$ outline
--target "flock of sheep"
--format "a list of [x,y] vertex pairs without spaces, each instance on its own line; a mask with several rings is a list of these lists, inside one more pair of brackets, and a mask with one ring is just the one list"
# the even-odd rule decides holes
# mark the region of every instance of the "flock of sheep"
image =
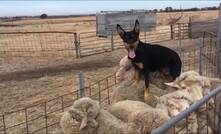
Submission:
[[[100,106],[99,102],[88,97],[85,97],[75,101],[68,111],[64,112],[61,118],[60,123],[61,129],[54,132],[54,133],[75,134],[141,134],[145,134],[158,127],[187,108],[198,100],[202,98],[218,85],[221,83],[221,79],[202,77],[197,72],[191,71],[183,72],[176,80],[170,83],[167,83],[166,79],[160,72],[152,73],[151,76],[151,83],[149,87],[152,94],[148,102],[144,102],[143,92],[145,85],[142,80],[138,83],[134,82],[134,69],[130,62],[127,58],[123,58],[120,63],[120,68],[116,74],[121,83],[115,87],[112,96],[112,104],[105,109]],[[208,103],[208,112],[205,106],[200,107],[197,111],[193,113],[186,119],[176,124],[175,129],[178,130],[188,123],[188,129],[184,129],[179,133],[196,133],[199,129],[201,134],[207,132],[212,134],[214,130],[214,122],[217,122],[218,118],[213,111],[214,111],[214,101],[212,98]],[[221,97],[217,97],[218,99],[216,103],[220,102]],[[171,133],[172,129],[167,132]]]

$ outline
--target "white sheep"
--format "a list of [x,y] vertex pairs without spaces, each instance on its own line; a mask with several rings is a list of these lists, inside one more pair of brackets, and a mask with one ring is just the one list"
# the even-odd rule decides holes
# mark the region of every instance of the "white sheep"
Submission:
[[[128,100],[144,101],[144,91],[145,87],[144,80],[140,81],[136,81],[137,72],[131,62],[126,55],[125,57],[121,59],[118,71],[117,70],[116,76],[120,82],[113,90],[112,101],[114,103],[123,100],[130,99]],[[167,80],[167,78],[160,72],[155,72],[150,74],[150,80],[149,89],[152,89],[149,91],[159,95],[161,95],[167,93],[168,93],[169,90],[163,90],[161,89],[165,87],[164,81],[165,83]],[[149,94],[147,103],[151,105],[153,105],[155,101],[155,96],[153,96],[150,94]]]
[[81,134],[79,133],[81,132],[77,131],[80,126],[78,122],[74,119],[73,118],[70,112],[68,111],[66,112],[64,112],[60,120],[60,123],[61,131],[59,130],[55,130],[57,131],[53,133],[56,134],[62,134],[60,133],[69,134]]
[[[202,76],[200,76],[198,72],[192,71],[189,71],[182,73],[175,81],[170,83],[165,83],[168,85],[176,88],[178,90],[174,92],[169,94],[164,95],[157,100],[162,101],[164,102],[162,103],[158,103],[158,107],[162,107],[162,105],[163,105],[169,109],[170,109],[170,116],[174,116],[176,115],[190,106],[190,105],[209,93],[211,88],[211,81],[216,80]],[[204,132],[206,131],[204,126],[205,124],[208,125],[208,132],[212,134],[212,130],[210,126],[214,125],[209,123],[214,121],[214,116],[213,112],[214,110],[209,108],[210,105],[214,106],[214,102],[212,98],[208,103],[209,113],[210,114],[207,114],[205,105],[199,108],[200,109],[196,112],[198,113],[192,113],[198,116],[199,121],[198,123],[196,118],[195,117],[195,121],[191,123],[190,124],[191,129],[189,130],[193,130],[196,131],[197,127],[202,128],[204,129],[200,129],[200,132]],[[182,101],[183,99],[186,104],[184,104],[180,105]],[[177,98],[176,102],[175,100],[169,101],[173,98]],[[215,120],[217,123],[217,118],[215,115]],[[182,110],[179,110],[178,107],[182,108]],[[209,122],[205,122],[208,120],[209,118]],[[179,98],[183,97],[180,100]],[[167,106],[164,105],[169,105]],[[189,117],[192,118],[194,117]]]
[[167,113],[168,112],[163,109],[157,109],[152,107],[148,105],[143,102],[128,100],[124,100],[126,101],[120,101],[116,103],[109,107],[108,111],[115,116],[120,119],[126,122],[132,122],[142,127],[142,133],[146,133],[150,132],[153,128],[157,128],[158,127],[169,119],[169,117]]
[[[126,56],[121,59],[119,64],[119,68],[116,73],[116,77],[119,81],[128,80],[133,80],[142,79],[143,77],[144,76],[139,76],[139,71],[135,69],[133,64],[132,64],[131,60],[128,59],[128,56]],[[168,74],[165,74],[169,71],[165,69],[154,72],[151,72],[150,75],[150,82],[158,86],[163,87],[161,86],[165,87],[164,82],[166,82],[170,81],[171,78],[169,78]],[[143,68],[143,65],[140,63],[135,63],[139,68]]]
[[[125,56],[125,57],[121,59],[119,64],[119,68],[116,73],[116,77],[119,81],[123,81],[124,79],[129,78],[131,80],[134,76],[135,70],[130,68],[133,68],[132,63],[128,58],[128,56]],[[127,75],[126,76],[130,76],[125,78],[125,74],[125,72],[128,72],[126,73],[130,75]],[[131,71],[127,71],[129,70],[131,69]]]
[[[68,118],[70,118],[74,120],[79,123],[79,127],[75,130],[72,129],[72,133],[94,134],[106,134],[104,133],[112,134],[141,134],[140,131],[141,130],[139,126],[133,123],[126,123],[122,121],[107,111],[103,109],[100,108],[98,101],[95,101],[87,97],[86,97],[75,101],[73,105],[68,111],[68,116],[64,113],[63,120],[61,123],[62,130],[63,130],[65,134],[67,133],[67,134],[71,131],[67,131],[68,127],[68,126],[72,127],[71,123]],[[66,119],[68,121],[63,121]]]

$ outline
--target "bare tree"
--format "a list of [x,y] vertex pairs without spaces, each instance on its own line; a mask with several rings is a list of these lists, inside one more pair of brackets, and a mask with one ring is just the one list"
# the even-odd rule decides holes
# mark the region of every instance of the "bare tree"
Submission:
[[47,14],[43,14],[40,16],[41,19],[45,19],[49,16]]
[[183,16],[183,11],[175,13],[175,16],[174,14],[172,18],[171,14],[169,14],[170,19],[169,20],[169,24],[171,25],[177,23]]

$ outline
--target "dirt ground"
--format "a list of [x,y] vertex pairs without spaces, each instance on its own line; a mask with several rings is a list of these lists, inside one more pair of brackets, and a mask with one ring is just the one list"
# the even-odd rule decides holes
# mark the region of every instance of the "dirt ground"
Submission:
[[[8,111],[15,110],[22,107],[34,104],[40,101],[48,100],[50,99],[78,89],[79,88],[78,79],[78,72],[81,71],[85,74],[86,80],[86,85],[90,82],[96,82],[96,81],[114,73],[116,70],[120,59],[126,54],[125,50],[121,49],[113,52],[96,55],[79,59],[68,58],[66,59],[50,59],[38,60],[40,59],[33,60],[33,58],[29,59],[7,59],[1,59],[1,63],[5,63],[6,60],[10,63],[5,64],[1,64],[0,76],[1,80],[0,87],[1,94],[0,95],[0,112],[4,112]],[[35,65],[41,64],[43,65],[39,68],[35,69]]]

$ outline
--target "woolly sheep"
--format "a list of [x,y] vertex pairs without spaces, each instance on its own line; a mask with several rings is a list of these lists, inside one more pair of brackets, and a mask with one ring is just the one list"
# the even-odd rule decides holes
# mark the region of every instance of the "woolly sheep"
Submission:
[[[68,110],[69,115],[63,115],[70,118],[71,118],[75,120],[80,124],[79,128],[72,132],[76,133],[77,130],[83,134],[102,134],[106,133],[111,134],[141,134],[140,131],[140,127],[137,125],[133,123],[126,123],[122,121],[107,111],[100,108],[98,101],[95,101],[87,97],[86,97],[75,101],[72,107]],[[63,126],[71,126],[68,124],[64,124],[67,123],[71,123],[68,121],[63,121],[62,123],[61,121],[61,126],[64,133],[70,132],[65,130],[68,128]],[[70,119],[65,118],[68,120]],[[65,119],[64,117],[63,120]]]
[[188,71],[183,73],[173,82],[169,83],[164,83],[169,86],[174,87],[178,90],[164,95],[158,98],[157,106],[158,108],[163,107],[169,111],[169,114],[171,117],[176,115],[187,108],[196,101],[202,99],[203,97],[203,89],[204,85],[208,84],[207,81],[196,72],[192,71]]
[[[138,73],[133,66],[132,62],[128,58],[128,56],[126,56],[121,59],[119,64],[119,68],[116,73],[116,77],[119,81],[128,80],[134,80],[135,76],[136,78],[136,73]],[[154,72],[151,72],[150,75],[150,83],[157,85],[160,87],[166,88],[165,87],[164,82],[167,82],[171,80],[168,80],[172,78],[169,78],[168,74],[164,73],[169,71],[165,69],[163,70],[158,71]],[[137,64],[135,65],[139,67],[139,68],[143,68],[142,64]]]
[[[119,67],[118,71],[116,73],[116,77],[119,81],[123,81],[125,78],[125,72],[131,68],[132,68],[132,63],[128,58],[126,55],[125,57],[120,60]],[[131,76],[134,76],[134,72],[136,70],[131,71],[126,73],[130,73],[130,79],[134,77]]]
[[153,108],[142,102],[129,100],[124,100],[126,101],[121,101],[113,104],[113,105],[109,107],[108,111],[112,114],[116,116],[118,118],[126,122],[133,122],[136,124],[137,124],[142,127],[142,131],[143,133],[147,133],[151,131],[151,129],[158,127],[163,123],[170,119],[166,111],[162,109],[157,109]]
[[[144,101],[144,93],[145,85],[143,80],[138,82],[139,81],[135,81],[134,76],[135,78],[135,70],[130,60],[129,60],[126,55],[125,57],[121,59],[120,63],[120,67],[117,72],[116,75],[116,76],[120,82],[117,86],[113,88],[112,102],[115,103],[119,101],[129,99],[129,100]],[[164,82],[166,82],[167,81],[165,77],[159,72],[155,72],[150,74],[151,79],[150,80],[149,89],[152,89],[149,91],[154,93],[153,94],[163,95],[164,94],[168,93],[169,90],[163,90],[161,89],[165,88]],[[147,103],[151,105],[154,105],[155,99],[155,97],[150,94],[148,99]]]
[[59,130],[55,130],[57,131],[53,133],[56,134],[61,134],[63,132],[65,134],[80,134],[79,130],[77,133],[76,129],[77,131],[79,127],[80,127],[78,122],[75,120],[73,118],[70,112],[68,111],[69,112],[64,112],[62,116],[60,121],[61,131]]
[[[92,126],[87,130],[89,133],[93,133],[96,129],[98,125],[95,119],[99,112],[100,108],[99,103],[90,99],[90,98],[85,97],[80,100],[75,101],[71,108],[66,112],[63,115],[60,122],[60,125],[62,129],[65,134],[71,134],[75,132],[76,130],[80,129],[80,130],[84,128],[89,124]],[[77,132],[80,133],[80,132],[81,131]],[[78,123],[81,122],[80,124]]]
[[[200,76],[197,72],[193,71],[189,71],[182,73],[174,82],[170,83],[165,83],[168,85],[177,88],[178,91],[162,96],[161,99],[164,97],[168,97],[163,100],[166,101],[171,100],[169,99],[174,97],[170,95],[179,92],[183,92],[179,94],[181,94],[186,93],[186,102],[190,101],[189,105],[200,99],[205,95],[206,95],[210,92],[212,81],[218,81],[212,78],[208,78],[203,76]],[[210,126],[214,126],[211,123],[215,122],[213,121],[217,122],[217,116],[214,116],[214,106],[214,102],[212,98],[208,103],[208,115],[207,113],[205,105],[200,108],[197,112],[196,114],[198,115],[199,123],[198,121],[199,128],[203,128],[202,125],[203,127],[206,123],[208,125],[208,129],[209,133],[212,133],[212,130]],[[173,112],[171,116],[173,116],[177,115],[180,111],[177,110],[174,114]],[[172,104],[175,106],[180,103],[181,103],[181,100],[178,101]],[[205,132],[206,130],[201,129],[201,132]],[[174,107],[170,106],[170,109]],[[207,118],[209,122],[206,122]],[[157,107],[162,107],[161,105]],[[183,105],[183,107],[187,107],[185,106]],[[188,97],[189,95],[189,98],[187,98]],[[212,107],[213,107],[213,108],[209,108]]]

